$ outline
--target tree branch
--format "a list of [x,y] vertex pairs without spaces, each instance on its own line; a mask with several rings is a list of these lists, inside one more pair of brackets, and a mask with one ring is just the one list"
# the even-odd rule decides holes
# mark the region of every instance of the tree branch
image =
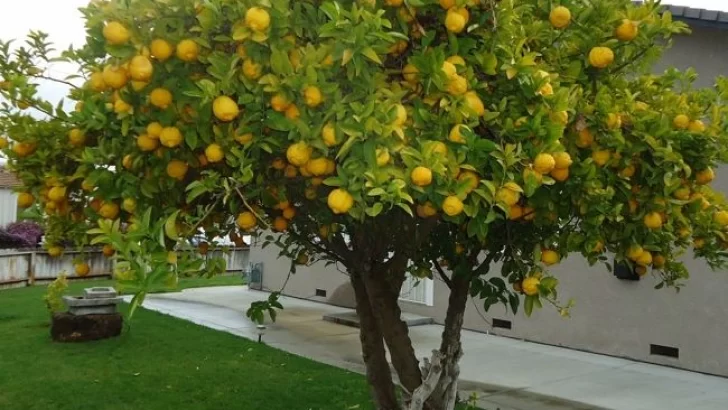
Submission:
[[443,281],[447,286],[450,289],[452,289],[452,282],[451,280],[444,271],[440,265],[439,262],[433,259],[432,261],[434,265],[436,270]]

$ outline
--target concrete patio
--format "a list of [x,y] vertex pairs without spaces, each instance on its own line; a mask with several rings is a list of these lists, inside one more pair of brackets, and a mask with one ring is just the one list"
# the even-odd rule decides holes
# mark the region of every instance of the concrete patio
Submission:
[[[464,331],[462,336],[465,352],[461,365],[461,388],[465,393],[476,392],[480,406],[487,409],[516,410],[572,410],[591,409],[646,410],[688,409],[695,410],[725,410],[728,405],[728,379],[659,366],[468,331]],[[322,316],[347,312],[351,310],[305,300],[281,297],[284,307],[275,323],[268,324],[263,340],[266,344],[331,365],[359,372],[364,369],[360,351],[358,329],[324,321]],[[190,289],[177,293],[150,295],[143,304],[145,308],[188,320],[200,325],[252,339],[259,337],[255,326],[244,314],[251,302],[267,298],[268,293],[250,290],[243,286]],[[438,325],[411,326],[410,333],[418,357],[429,356],[429,352],[438,346],[442,328]]]

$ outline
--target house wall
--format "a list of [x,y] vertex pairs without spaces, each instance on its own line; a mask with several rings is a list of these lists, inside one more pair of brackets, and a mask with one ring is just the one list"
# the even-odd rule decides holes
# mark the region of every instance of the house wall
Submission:
[[16,194],[9,189],[3,188],[0,187],[0,227],[16,221],[17,217],[17,199]]
[[[657,280],[648,276],[636,282],[618,280],[603,266],[590,267],[581,257],[575,256],[564,261],[552,272],[560,279],[559,294],[563,302],[572,298],[577,302],[569,319],[561,318],[555,309],[545,306],[527,319],[520,310],[516,315],[508,314],[502,306],[495,306],[486,314],[478,300],[470,300],[463,325],[470,329],[550,344],[728,376],[728,350],[724,348],[728,335],[728,298],[728,272],[713,272],[701,261],[687,258],[686,263],[692,277],[678,294],[673,290],[654,290]],[[674,47],[668,51],[654,70],[659,73],[671,65],[684,70],[693,65],[699,74],[697,86],[709,87],[717,75],[728,75],[728,30],[708,27],[694,27],[693,35],[676,38]],[[353,298],[347,276],[332,267],[324,267],[321,263],[302,269],[292,275],[285,289],[285,294],[309,299],[317,288],[327,290],[329,297],[312,299],[343,305],[353,304]],[[278,250],[273,246],[264,250],[255,246],[251,252],[252,262],[264,262],[264,287],[279,291],[286,278],[290,262],[276,259]],[[434,307],[400,301],[403,311],[429,316],[442,324],[447,306],[448,290],[440,280],[434,280]],[[679,348],[679,359],[674,359],[650,354],[650,344]],[[714,187],[728,195],[728,168],[720,168]],[[512,321],[512,329],[491,328],[490,322],[494,318]],[[349,296],[348,303],[342,303],[341,298],[330,298],[333,293]]]

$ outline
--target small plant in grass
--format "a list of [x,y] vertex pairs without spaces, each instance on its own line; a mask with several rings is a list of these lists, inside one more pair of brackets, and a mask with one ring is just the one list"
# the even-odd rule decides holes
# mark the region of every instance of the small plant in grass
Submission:
[[44,300],[50,313],[55,313],[64,310],[65,305],[62,298],[68,287],[68,283],[65,272],[62,272],[52,283],[48,285],[47,291],[44,296]]

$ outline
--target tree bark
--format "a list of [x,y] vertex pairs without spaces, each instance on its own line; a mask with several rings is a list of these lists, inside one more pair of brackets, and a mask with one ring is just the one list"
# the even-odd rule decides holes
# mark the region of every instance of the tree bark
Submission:
[[461,339],[461,334],[465,311],[469,292],[470,278],[462,275],[454,275],[452,279],[452,286],[448,303],[448,308],[444,325],[440,349],[442,356],[441,364],[442,370],[439,384],[432,394],[429,403],[433,410],[453,410],[457,400],[457,384],[459,376],[459,361],[463,354]]
[[378,410],[399,410],[400,408],[395,391],[395,387],[387,358],[381,329],[375,317],[373,308],[363,280],[360,274],[352,272],[350,278],[356,297],[356,306],[357,314],[360,320],[360,336],[363,358],[366,368],[366,373],[373,395]]
[[[401,318],[401,312],[398,302],[399,294],[404,277],[404,270],[401,281],[394,281],[383,274],[375,274],[371,272],[364,275],[364,281],[371,305],[375,307],[373,311],[390,352],[393,366],[397,372],[401,384],[410,394],[422,384],[422,377],[419,366],[419,362],[415,354],[409,334],[408,326]],[[393,282],[399,283],[399,286],[393,286]]]

